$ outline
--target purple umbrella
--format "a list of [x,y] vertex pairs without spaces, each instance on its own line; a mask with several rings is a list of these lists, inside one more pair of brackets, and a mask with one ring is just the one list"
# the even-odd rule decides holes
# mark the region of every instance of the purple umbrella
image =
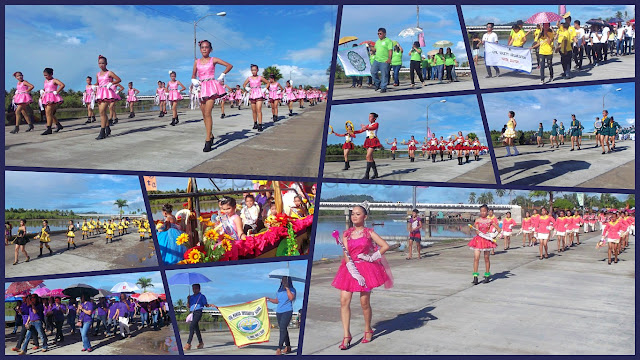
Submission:
[[557,21],[563,20],[563,17],[555,13],[551,12],[539,12],[530,17],[529,19],[525,21],[525,23],[532,24],[538,24],[549,23]]

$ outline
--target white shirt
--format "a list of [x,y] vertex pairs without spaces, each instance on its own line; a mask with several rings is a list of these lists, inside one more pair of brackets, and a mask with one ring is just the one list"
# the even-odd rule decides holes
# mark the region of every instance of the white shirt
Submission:
[[[591,34],[591,39],[592,39],[594,44],[606,42],[606,37],[604,37],[601,33],[593,32]],[[601,39],[598,39],[597,35],[601,35],[602,36]]]
[[610,32],[610,28],[605,26],[602,31],[602,43],[607,43],[608,41],[609,34]]
[[619,27],[617,31],[617,39],[619,40],[623,40],[624,38],[625,27]]
[[246,225],[250,225],[252,226],[256,224],[258,217],[259,212],[259,208],[258,206],[254,204],[255,205],[250,208],[249,208],[245,206],[242,208],[241,215],[241,220],[242,218],[244,224]]
[[498,43],[498,37],[496,33],[494,32],[490,32],[492,33],[485,33],[482,38],[482,40],[483,42]]
[[585,36],[585,32],[583,28],[579,28],[581,29],[576,29],[576,34],[575,39],[576,37],[576,42],[577,46],[581,46],[584,38]]

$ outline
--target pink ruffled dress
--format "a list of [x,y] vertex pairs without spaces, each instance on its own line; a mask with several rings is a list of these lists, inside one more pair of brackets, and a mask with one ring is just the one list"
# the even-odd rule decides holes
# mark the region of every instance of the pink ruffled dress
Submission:
[[306,91],[302,89],[298,89],[297,94],[297,99],[305,99],[307,98],[306,93]]
[[344,236],[347,240],[347,246],[351,257],[358,271],[365,279],[366,287],[360,286],[356,280],[351,275],[348,270],[344,258],[331,285],[340,290],[352,292],[366,292],[383,285],[387,288],[393,287],[393,280],[392,275],[384,256],[380,259],[373,262],[368,262],[358,258],[358,254],[365,254],[370,255],[376,251],[376,245],[372,239],[370,233],[373,229],[364,228],[362,236],[357,238],[352,238],[353,228],[345,231]]
[[138,99],[135,94],[135,90],[129,88],[127,98],[127,102],[138,102]]
[[112,102],[117,100],[116,94],[114,90],[106,85],[113,80],[109,75],[108,77],[108,72],[106,72],[101,77],[100,73],[97,74],[98,84],[98,88],[96,92],[96,102]]
[[165,88],[157,88],[156,92],[158,96],[159,101],[166,101],[166,99]]
[[44,80],[44,89],[45,93],[41,96],[41,101],[43,105],[52,104],[58,104],[63,103],[63,98],[58,94],[52,93],[57,90],[57,86],[54,82],[55,79],[52,78],[51,80]]
[[279,95],[278,90],[278,85],[277,83],[273,83],[268,85],[270,86],[268,87],[269,91],[269,99],[271,100],[275,100],[283,98],[281,92]]
[[205,65],[201,64],[201,59],[198,59],[196,64],[198,77],[200,84],[200,96],[202,103],[209,99],[215,99],[224,96],[226,92],[225,88],[215,79],[215,65],[213,62],[213,58],[209,58],[209,60]]
[[285,87],[285,92],[289,101],[293,101],[297,99],[296,94],[295,96],[294,88],[292,87]]
[[176,101],[184,99],[178,90],[179,85],[177,81],[174,83],[169,82],[168,84],[168,88],[169,94],[167,100],[172,101]]
[[[473,250],[488,251],[497,247],[497,244],[478,235],[474,236],[468,244],[468,246]],[[489,228],[490,229],[493,222],[490,218],[486,218],[486,220],[478,219],[476,222],[476,226],[481,232],[485,233],[489,232]]]
[[262,78],[263,77],[260,76],[256,77],[250,77],[249,82],[250,90],[249,99],[252,100],[259,100],[264,98],[263,93],[261,87],[262,82]]
[[16,86],[16,91],[13,97],[13,100],[14,104],[18,105],[25,104],[29,104],[33,102],[31,95],[27,92],[28,86],[24,85],[24,82],[19,82]]
[[116,102],[117,101],[122,100],[122,97],[120,96],[118,91],[117,90],[117,85],[112,85],[112,87],[111,88],[115,95]]
[[83,96],[83,102],[86,104],[90,104],[93,92],[93,86],[91,85],[86,85],[85,90],[85,92]]
[[235,100],[242,100],[243,96],[243,94],[241,90],[239,89],[235,91]]

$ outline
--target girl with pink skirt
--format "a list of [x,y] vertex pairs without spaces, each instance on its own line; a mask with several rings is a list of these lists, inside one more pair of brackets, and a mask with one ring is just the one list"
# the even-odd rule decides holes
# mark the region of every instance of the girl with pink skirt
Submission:
[[110,115],[109,123],[110,125],[114,125],[118,123],[119,119],[117,118],[117,114],[115,108],[116,102],[122,100],[122,98],[120,95],[120,91],[124,91],[124,87],[121,84],[117,83],[119,84],[115,84],[111,87],[115,94],[115,101],[109,103],[109,107]]
[[272,117],[274,122],[278,122],[278,108],[280,104],[282,97],[282,91],[284,91],[283,87],[275,80],[275,76],[272,74],[269,78],[268,90],[269,92],[269,101],[271,105]]
[[488,217],[489,210],[487,205],[483,204],[480,208],[480,218],[475,219],[474,226],[476,234],[467,245],[474,251],[473,274],[473,284],[477,286],[479,274],[478,271],[480,256],[481,252],[484,256],[485,268],[484,279],[484,283],[489,283],[490,279],[490,251],[496,248],[496,244],[493,240],[492,234],[496,233],[496,236],[499,229],[494,221]]
[[224,78],[220,83],[223,87],[225,89],[226,95],[220,98],[221,116],[220,118],[223,119],[226,117],[225,110],[225,101],[229,101],[231,105],[231,107],[233,107],[233,103],[235,96],[233,92],[233,91],[234,90],[224,83]]
[[292,112],[293,104],[297,99],[297,98],[295,94],[295,88],[293,87],[292,86],[290,81],[287,81],[286,84],[285,88],[284,88],[287,99],[287,104],[289,111],[289,116],[293,116],[293,110]]
[[234,94],[234,101],[239,111],[240,109],[241,111],[242,98],[243,100],[244,93],[243,89],[239,86],[241,85],[236,85],[236,88]]
[[365,344],[372,341],[374,332],[371,326],[372,314],[370,299],[372,290],[383,285],[388,289],[393,286],[392,274],[383,255],[390,247],[373,229],[364,227],[368,211],[364,206],[355,206],[352,210],[350,219],[354,226],[343,232],[342,241],[345,250],[343,260],[331,285],[340,290],[341,316],[344,334],[340,349],[347,350],[350,346],[352,338],[350,331],[350,323],[351,313],[350,304],[354,292],[360,292],[360,302],[365,322],[364,335],[360,343]]
[[139,95],[139,90],[133,88],[133,82],[129,82],[128,85],[127,101],[129,105],[130,111],[129,119],[135,117],[135,113],[133,109],[135,103],[139,101],[137,97],[138,93]]
[[111,134],[109,118],[107,116],[107,110],[118,98],[113,88],[113,84],[119,84],[122,80],[114,73],[107,69],[107,58],[99,54],[98,63],[101,71],[97,73],[97,81],[95,85],[98,86],[96,93],[96,101],[99,105],[99,111],[101,119],[101,128],[99,136],[95,139],[99,140],[105,138]]
[[64,128],[59,122],[55,116],[57,105],[63,103],[63,99],[59,94],[64,88],[66,85],[59,80],[53,78],[53,68],[44,68],[43,74],[45,79],[44,84],[44,88],[41,92],[40,102],[45,109],[47,124],[47,129],[40,135],[47,135],[52,134],[52,125],[56,123],[56,128],[55,132],[58,132]]
[[[181,92],[186,90],[186,88],[180,81],[176,80],[176,71],[170,71],[169,73],[171,78],[166,89],[168,91],[167,100],[170,102],[172,111],[172,121],[169,125],[173,126],[177,125],[179,121],[177,111],[178,101],[183,99]],[[182,87],[179,91],[178,87]]]
[[92,84],[92,77],[87,76],[86,81],[85,91],[83,94],[83,104],[87,107],[88,118],[85,124],[88,124],[96,121],[96,120],[93,108],[95,104],[95,99],[97,88],[98,87]]
[[304,108],[303,104],[305,99],[306,99],[306,93],[301,84],[298,88],[297,91],[296,96],[299,102],[299,107],[300,109]]
[[33,102],[30,92],[35,87],[33,85],[23,79],[23,74],[19,71],[12,74],[17,80],[16,90],[12,101],[16,108],[15,109],[16,123],[14,130],[9,133],[15,134],[19,132],[20,116],[22,115],[29,126],[26,132],[33,130],[34,126],[27,111],[26,110],[27,106]]
[[252,75],[247,78],[243,84],[243,87],[247,88],[247,83],[250,87],[249,94],[249,98],[251,105],[254,125],[252,129],[257,129],[259,133],[263,131],[262,122],[262,106],[264,99],[264,97],[261,86],[262,84],[269,85],[268,81],[258,74],[259,69],[257,65],[251,63],[251,71]]
[[[220,85],[219,81],[224,79],[226,75],[234,66],[218,58],[210,57],[212,49],[211,43],[207,40],[204,40],[199,43],[201,53],[203,57],[201,59],[197,59],[194,63],[192,74],[192,82],[200,83],[200,93],[201,109],[206,131],[206,142],[202,152],[210,152],[214,141],[214,137],[212,133],[212,110],[214,105],[215,99],[224,95],[225,91],[224,87]],[[227,67],[216,81],[215,76],[215,65],[217,64]],[[195,80],[197,75],[199,80]]]

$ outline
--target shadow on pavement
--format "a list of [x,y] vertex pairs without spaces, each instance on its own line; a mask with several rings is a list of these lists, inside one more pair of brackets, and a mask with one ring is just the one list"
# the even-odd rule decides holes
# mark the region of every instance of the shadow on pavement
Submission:
[[433,306],[429,306],[416,311],[397,315],[395,318],[379,322],[374,325],[375,332],[372,339],[388,335],[396,331],[414,330],[422,327],[430,321],[439,319],[430,313],[436,308]]

